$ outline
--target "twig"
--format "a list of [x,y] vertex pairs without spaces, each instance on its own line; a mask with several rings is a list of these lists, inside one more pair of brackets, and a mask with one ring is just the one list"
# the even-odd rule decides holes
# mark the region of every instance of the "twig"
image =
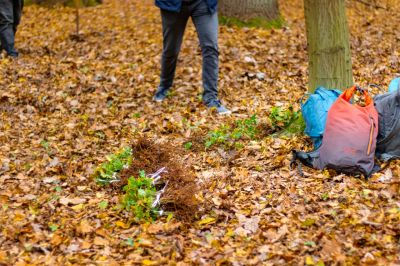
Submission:
[[361,222],[366,225],[370,225],[372,226],[379,227],[383,225],[380,223],[373,222],[366,220],[362,220]]
[[356,1],[370,7],[378,8],[382,9],[387,10],[387,8],[376,4],[376,3],[374,4],[366,2],[362,0],[354,0]]

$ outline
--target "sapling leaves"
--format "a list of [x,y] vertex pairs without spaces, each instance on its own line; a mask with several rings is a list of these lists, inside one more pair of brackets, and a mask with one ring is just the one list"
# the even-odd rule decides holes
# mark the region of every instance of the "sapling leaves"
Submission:
[[138,221],[143,220],[152,220],[156,217],[158,209],[152,206],[156,198],[157,191],[153,183],[153,179],[146,177],[142,170],[137,178],[132,176],[128,180],[128,184],[122,189],[125,193],[122,198],[121,205],[122,203],[123,208],[133,213],[133,214]]
[[233,147],[240,147],[244,145],[236,142],[245,138],[250,139],[254,139],[258,133],[257,128],[258,121],[255,114],[249,118],[242,120],[237,120],[233,126],[226,125],[222,125],[215,130],[209,132],[207,136],[205,141],[205,145],[206,149],[210,148],[211,146],[218,145],[223,145]]
[[132,149],[129,147],[124,147],[121,151],[114,154],[109,155],[106,157],[107,161],[100,165],[95,171],[94,177],[97,183],[103,185],[109,184],[115,182],[119,180],[117,175],[122,169],[126,168],[131,164],[132,160]]

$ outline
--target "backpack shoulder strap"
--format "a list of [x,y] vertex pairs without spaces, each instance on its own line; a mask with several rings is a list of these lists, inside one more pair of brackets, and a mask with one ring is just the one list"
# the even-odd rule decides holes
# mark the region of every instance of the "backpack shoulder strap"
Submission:
[[400,83],[399,81],[398,88],[396,94],[397,94],[396,97],[397,102],[400,104]]
[[316,160],[319,156],[319,150],[308,152],[293,150],[292,151],[292,158],[290,162],[290,168],[293,169],[297,164],[299,173],[302,176],[304,176],[302,169],[302,164],[312,168],[314,167],[313,165],[315,158]]

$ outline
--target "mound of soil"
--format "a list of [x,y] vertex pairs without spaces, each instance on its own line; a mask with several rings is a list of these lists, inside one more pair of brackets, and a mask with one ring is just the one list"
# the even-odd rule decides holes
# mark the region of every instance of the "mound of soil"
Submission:
[[162,197],[161,205],[163,210],[168,211],[173,211],[176,216],[182,219],[189,219],[193,218],[199,208],[199,204],[194,195],[200,190],[196,182],[196,177],[190,168],[182,163],[183,151],[179,148],[167,143],[161,144],[155,142],[144,138],[140,138],[136,142],[132,144],[133,160],[130,167],[121,172],[120,176],[121,180],[118,185],[125,186],[129,177],[134,176],[138,176],[140,170],[144,170],[147,175],[155,172],[161,168],[166,167],[167,172],[161,174],[163,180],[168,181],[168,185]]

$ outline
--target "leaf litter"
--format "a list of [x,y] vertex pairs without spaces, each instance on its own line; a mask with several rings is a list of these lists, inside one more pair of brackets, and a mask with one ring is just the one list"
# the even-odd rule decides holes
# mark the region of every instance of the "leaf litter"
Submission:
[[[221,97],[234,112],[232,117],[220,118],[208,112],[201,104],[201,61],[194,25],[189,24],[182,50],[174,88],[166,102],[157,105],[150,100],[157,84],[162,43],[159,13],[151,1],[107,1],[102,5],[81,10],[81,38],[79,42],[69,39],[74,29],[74,9],[59,7],[51,9],[34,6],[26,8],[17,39],[22,56],[16,61],[1,58],[0,65],[0,211],[0,263],[7,265],[135,264],[156,265],[226,264],[231,265],[325,265],[346,264],[399,265],[400,244],[400,168],[397,161],[383,165],[384,170],[367,181],[326,171],[321,172],[304,168],[304,178],[289,168],[290,149],[309,149],[310,143],[304,136],[270,136],[268,117],[275,107],[298,110],[298,101],[307,89],[307,56],[302,0],[281,1],[281,10],[288,24],[283,28],[271,30],[220,27],[221,72],[219,85]],[[141,164],[132,161],[132,174],[137,175],[141,169],[150,175],[162,167],[177,166],[177,177],[197,186],[198,213],[190,220],[180,219],[179,215],[164,216],[151,223],[133,223],[131,214],[116,208],[120,201],[120,187],[111,191],[96,184],[91,178],[97,166],[105,162],[105,157],[145,136],[149,143],[146,149],[131,145],[144,160]],[[380,84],[384,89],[395,75],[399,75],[399,6],[395,1],[389,9],[373,9],[355,1],[347,1],[351,37],[352,57],[355,81],[364,88],[370,83]],[[249,118],[256,113],[263,130],[255,140],[242,140],[243,147],[227,147],[219,145],[205,150],[204,141],[208,133],[217,130],[221,124],[235,125],[237,121]],[[255,78],[247,73],[264,73],[263,78]],[[179,151],[189,141],[192,146]],[[372,93],[384,92],[374,87]],[[162,142],[165,149],[157,149]]]

